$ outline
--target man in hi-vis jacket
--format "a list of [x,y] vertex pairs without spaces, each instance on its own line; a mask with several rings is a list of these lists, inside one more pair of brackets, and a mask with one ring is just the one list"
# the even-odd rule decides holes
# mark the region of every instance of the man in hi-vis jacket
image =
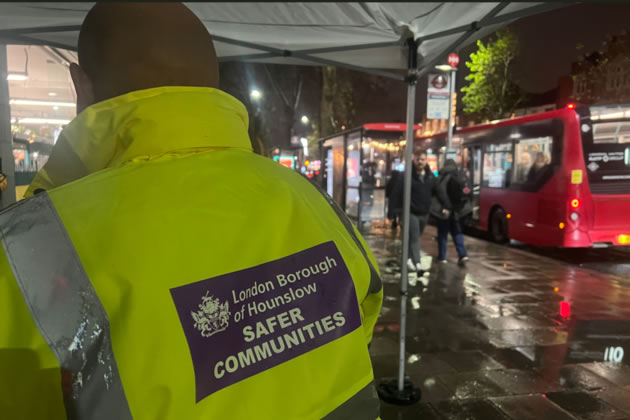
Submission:
[[48,161],[26,193],[30,197],[0,213],[3,252],[0,261],[0,419],[374,419],[380,416],[368,346],[382,302],[382,287],[375,261],[363,240],[339,209],[302,176],[252,152],[245,106],[218,88],[218,66],[212,41],[202,22],[181,3],[98,3],[87,15],[78,38],[79,64],[70,66],[78,97],[78,116],[64,129]]

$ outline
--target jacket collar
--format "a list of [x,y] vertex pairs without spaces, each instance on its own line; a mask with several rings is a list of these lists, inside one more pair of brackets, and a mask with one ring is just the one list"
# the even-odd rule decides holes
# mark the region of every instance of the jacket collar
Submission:
[[36,189],[52,189],[107,168],[120,166],[133,160],[144,159],[171,153],[184,153],[219,148],[234,148],[252,151],[248,133],[248,114],[243,104],[231,96],[217,89],[193,87],[161,87],[134,92],[104,101],[87,108],[65,127],[60,135],[48,161],[37,175],[25,195],[31,196]]

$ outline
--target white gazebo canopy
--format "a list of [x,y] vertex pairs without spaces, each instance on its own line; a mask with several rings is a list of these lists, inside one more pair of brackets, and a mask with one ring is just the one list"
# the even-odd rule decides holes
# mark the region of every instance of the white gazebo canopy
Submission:
[[[222,61],[236,60],[286,64],[315,64],[339,66],[379,74],[401,80],[405,77],[385,69],[408,69],[406,40],[413,38],[416,42],[420,69],[428,68],[446,54],[480,38],[519,18],[543,12],[562,6],[558,4],[528,3],[416,3],[190,3],[186,5],[201,18],[214,38],[217,52]],[[0,3],[0,43],[41,44],[75,50],[81,21],[94,3]]]

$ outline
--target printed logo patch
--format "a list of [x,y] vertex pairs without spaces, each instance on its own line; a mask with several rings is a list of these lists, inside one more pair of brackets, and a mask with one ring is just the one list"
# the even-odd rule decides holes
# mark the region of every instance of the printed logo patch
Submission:
[[179,287],[170,290],[188,343],[195,371],[197,402],[217,391],[299,356],[346,335],[360,327],[361,323],[353,281],[334,242],[330,241],[275,261]]
[[199,310],[195,312],[191,311],[191,315],[194,320],[194,325],[197,330],[199,330],[203,337],[209,337],[219,332],[225,331],[229,325],[230,312],[229,311],[229,302],[225,301],[222,305],[218,299],[214,299],[212,295],[209,296],[209,291],[202,298],[202,303],[198,305]]

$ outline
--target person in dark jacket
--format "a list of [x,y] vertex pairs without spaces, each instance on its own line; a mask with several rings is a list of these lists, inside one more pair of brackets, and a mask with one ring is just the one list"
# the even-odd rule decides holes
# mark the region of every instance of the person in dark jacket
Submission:
[[399,187],[401,181],[403,177],[403,173],[399,171],[393,170],[390,178],[386,185],[385,192],[387,199],[387,218],[392,222],[391,227],[395,230],[399,223],[399,219],[402,213],[402,203],[398,199],[398,194],[400,194]]
[[432,213],[437,219],[438,234],[438,260],[442,263],[446,263],[447,245],[448,234],[450,233],[453,239],[459,258],[459,265],[465,264],[468,258],[464,243],[464,238],[460,222],[462,218],[466,217],[472,211],[468,195],[469,190],[465,174],[458,167],[454,160],[448,159],[443,167],[440,171],[435,190],[436,199],[435,197],[436,204],[433,206]]
[[549,156],[543,152],[537,152],[534,163],[529,170],[527,178],[527,182],[531,184],[535,184],[543,175],[548,167],[551,160]]
[[[419,150],[414,153],[413,160],[410,210],[409,237],[409,256],[407,264],[410,271],[417,271],[421,276],[422,268],[420,257],[420,241],[429,217],[434,186],[435,186],[435,177],[427,163],[427,153],[423,150]],[[401,173],[392,193],[395,207],[402,209],[403,205],[404,178]]]

